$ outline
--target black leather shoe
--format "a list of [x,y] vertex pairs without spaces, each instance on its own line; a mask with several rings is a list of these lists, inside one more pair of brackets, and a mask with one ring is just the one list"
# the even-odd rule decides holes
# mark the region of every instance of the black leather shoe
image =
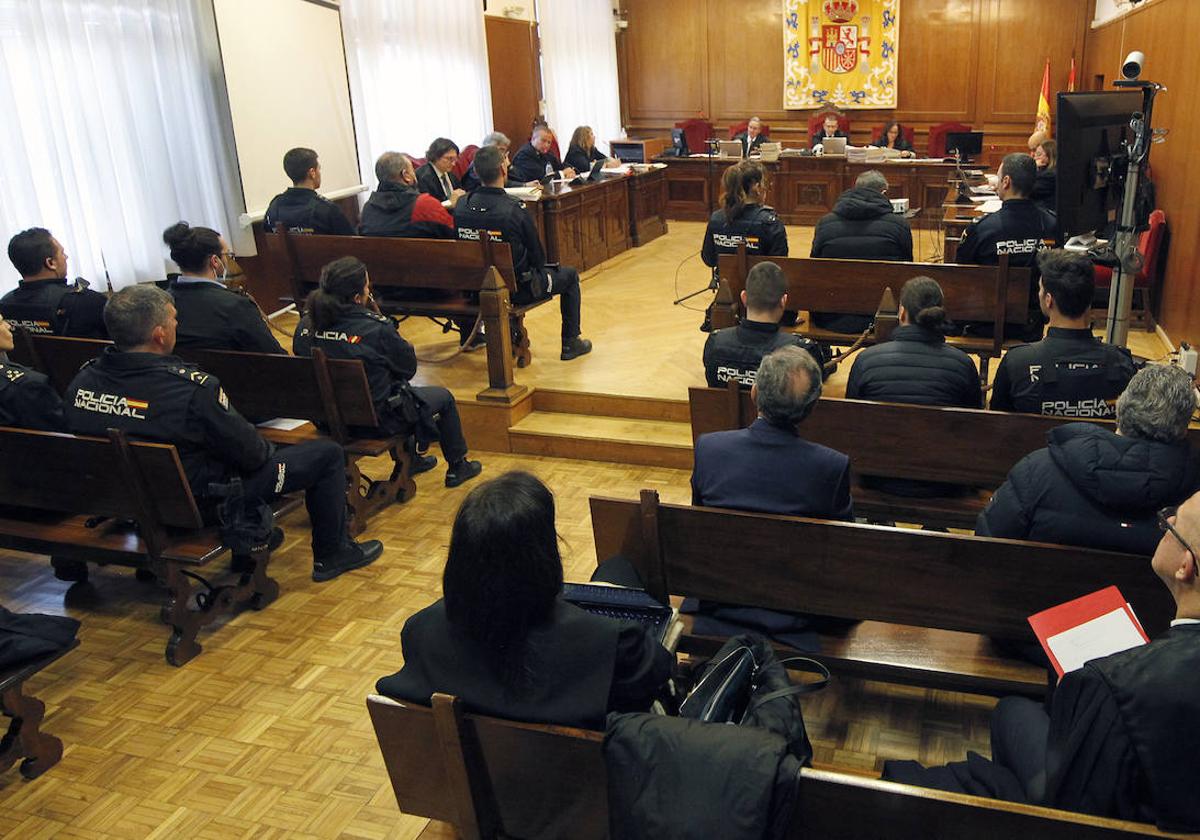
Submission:
[[438,462],[437,457],[432,455],[423,455],[417,454],[412,459],[410,473],[413,476],[427,472],[435,468]]
[[358,543],[349,540],[335,555],[323,558],[314,558],[312,579],[317,582],[328,581],[347,571],[364,567],[374,562],[383,552],[383,543],[378,540],[369,540]]
[[564,361],[571,360],[590,353],[592,349],[592,344],[589,340],[581,338],[577,336],[569,342],[563,344],[560,359]]
[[448,470],[445,479],[445,487],[456,487],[477,476],[482,473],[482,465],[480,461],[471,461],[465,459],[453,465]]

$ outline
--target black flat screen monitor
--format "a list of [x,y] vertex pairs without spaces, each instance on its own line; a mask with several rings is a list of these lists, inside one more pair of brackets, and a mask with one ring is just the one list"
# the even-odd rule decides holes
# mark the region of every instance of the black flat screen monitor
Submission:
[[672,138],[672,143],[676,156],[681,157],[688,157],[689,151],[686,136],[684,129],[679,128],[675,128],[671,130]]
[[983,139],[983,132],[970,131],[972,132],[950,132],[946,134],[945,139],[946,143],[945,147],[948,153],[958,150],[961,162],[970,162],[972,155],[978,156],[982,153]]
[[1097,91],[1092,92],[1058,93],[1057,99],[1055,139],[1057,143],[1056,204],[1061,239],[1093,231],[1101,235],[1114,219],[1120,196],[1110,170],[1115,163],[1114,158],[1123,151],[1122,141],[1133,136],[1128,126],[1132,115],[1142,109],[1141,91]]

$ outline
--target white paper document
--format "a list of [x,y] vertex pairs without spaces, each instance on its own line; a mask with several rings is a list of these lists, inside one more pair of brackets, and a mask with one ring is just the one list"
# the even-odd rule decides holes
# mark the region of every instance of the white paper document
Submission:
[[293,418],[274,418],[274,419],[263,421],[256,424],[260,428],[265,428],[285,431],[289,431],[297,429],[306,424],[308,420]]
[[1076,670],[1092,659],[1100,658],[1144,644],[1144,640],[1125,609],[1118,609],[1047,638],[1046,642],[1065,673]]
[[993,198],[982,203],[978,206],[978,210],[982,213],[993,213],[999,211],[1002,205],[1002,201],[997,198]]
[[535,187],[508,187],[504,189],[507,194],[522,200],[532,200],[536,199],[540,196],[541,190]]

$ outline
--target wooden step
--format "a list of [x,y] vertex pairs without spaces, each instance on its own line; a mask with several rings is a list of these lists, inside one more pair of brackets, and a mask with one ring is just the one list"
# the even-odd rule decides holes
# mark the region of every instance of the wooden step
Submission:
[[692,446],[690,424],[685,422],[535,410],[509,428],[511,452],[547,456],[675,468],[690,470],[692,465]]

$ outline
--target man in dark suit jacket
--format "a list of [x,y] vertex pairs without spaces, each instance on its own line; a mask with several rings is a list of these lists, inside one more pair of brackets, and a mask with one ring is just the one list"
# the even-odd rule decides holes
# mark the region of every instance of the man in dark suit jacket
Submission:
[[426,153],[426,162],[415,171],[416,184],[420,192],[429,194],[448,207],[453,207],[461,196],[466,194],[453,170],[458,160],[459,150],[456,144],[447,138],[437,138],[431,144]]
[[1150,564],[1169,590],[1178,608],[1168,631],[1147,644],[1091,661],[1065,675],[1058,684],[1047,712],[1042,703],[1015,697],[1003,698],[993,712],[991,730],[992,760],[969,752],[967,761],[928,769],[914,762],[888,761],[883,774],[886,779],[1123,819],[1152,822],[1165,831],[1200,832],[1200,761],[1196,760],[1196,734],[1200,711],[1200,681],[1195,678],[1200,662],[1200,495],[1194,495],[1178,508],[1161,511],[1159,521],[1163,533]]
[[512,177],[521,182],[538,181],[547,175],[558,174],[565,178],[573,178],[577,172],[572,168],[563,166],[561,162],[550,153],[550,148],[554,138],[554,133],[548,126],[540,125],[533,130],[530,142],[517,151],[511,162],[510,169]]
[[693,504],[772,513],[850,520],[854,519],[850,494],[849,458],[845,454],[805,440],[799,436],[799,426],[815,406],[822,390],[820,366],[808,351],[789,345],[764,356],[751,392],[758,409],[758,417],[748,429],[710,433],[700,437],[696,444],[692,480]]
[[811,139],[810,148],[811,149],[822,143],[825,138],[842,138],[849,139],[849,135],[845,132],[839,130],[839,123],[837,115],[830,113],[825,116],[822,130],[814,134]]
[[748,121],[746,130],[738,134],[733,138],[742,143],[742,156],[747,157],[753,152],[757,150],[762,143],[770,141],[768,137],[761,130],[761,121],[759,117],[755,116]]

